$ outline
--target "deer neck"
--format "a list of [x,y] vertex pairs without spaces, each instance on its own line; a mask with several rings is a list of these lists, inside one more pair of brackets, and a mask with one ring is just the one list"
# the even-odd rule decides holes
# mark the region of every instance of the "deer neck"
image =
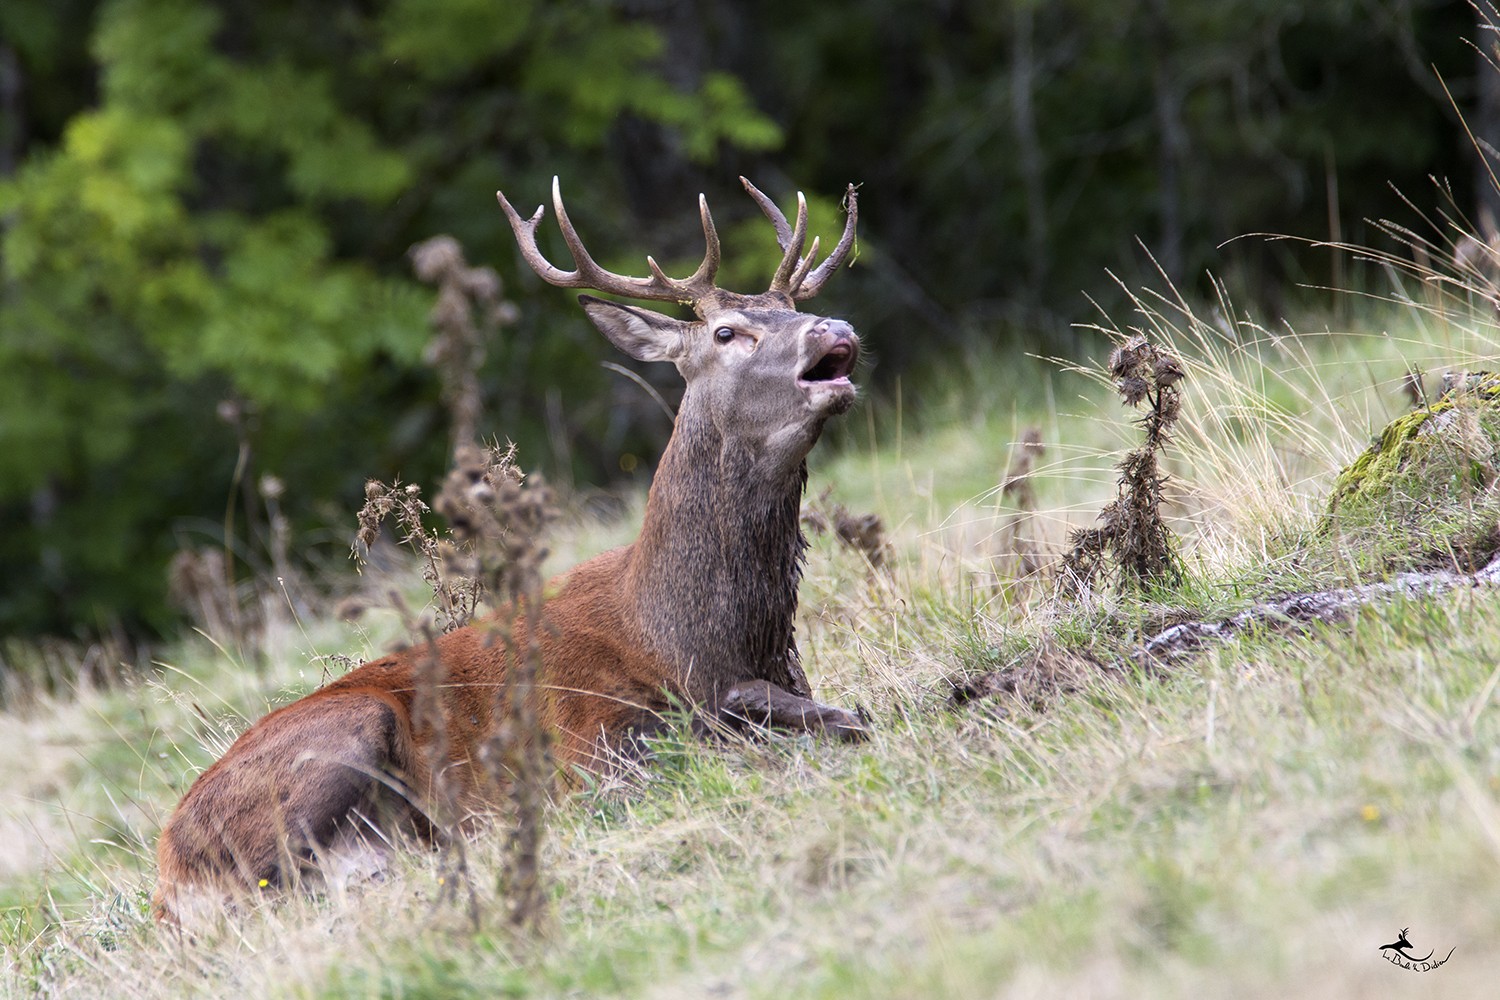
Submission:
[[793,634],[805,540],[799,527],[800,499],[806,479],[805,461],[787,470],[767,473],[750,448],[718,433],[710,419],[693,407],[688,393],[650,491],[642,531],[633,548],[626,584],[648,647],[670,664],[681,692],[698,704],[717,705],[720,694],[738,681],[764,678],[797,694],[810,694],[799,664]]

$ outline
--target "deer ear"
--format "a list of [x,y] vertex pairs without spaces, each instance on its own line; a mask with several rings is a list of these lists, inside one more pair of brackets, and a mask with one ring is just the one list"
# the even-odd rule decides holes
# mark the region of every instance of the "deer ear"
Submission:
[[579,301],[594,324],[616,347],[637,360],[646,361],[675,361],[682,353],[692,324],[656,312],[580,294]]

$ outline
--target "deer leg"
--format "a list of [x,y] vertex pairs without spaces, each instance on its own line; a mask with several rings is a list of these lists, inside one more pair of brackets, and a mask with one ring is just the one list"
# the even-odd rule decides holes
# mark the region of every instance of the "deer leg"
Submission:
[[743,681],[730,688],[721,698],[718,716],[732,725],[749,724],[764,727],[827,733],[843,741],[859,741],[868,737],[869,727],[860,715],[794,694],[764,680]]

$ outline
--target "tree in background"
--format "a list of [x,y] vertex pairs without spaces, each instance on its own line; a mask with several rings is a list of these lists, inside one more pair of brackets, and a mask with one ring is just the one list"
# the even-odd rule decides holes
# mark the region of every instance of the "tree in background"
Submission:
[[[778,253],[762,240],[733,178],[743,172],[783,198],[796,186],[812,194],[815,223],[834,233],[841,219],[827,193],[863,181],[861,256],[833,308],[854,311],[889,371],[967,337],[1004,336],[1061,347],[1090,294],[1108,301],[1107,267],[1126,272],[1141,239],[1171,277],[1189,287],[1207,265],[1265,293],[1303,265],[1251,242],[1218,246],[1250,230],[1358,238],[1359,219],[1395,212],[1389,181],[1418,196],[1428,174],[1470,179],[1463,136],[1428,67],[1435,63],[1462,104],[1475,94],[1471,10],[1459,0],[940,0],[863,0],[841,5],[511,0],[388,0],[363,4],[211,3],[206,0],[10,0],[0,8],[0,526],[0,630],[76,630],[118,621],[164,629],[163,565],[182,544],[222,544],[253,565],[248,493],[226,519],[226,498],[269,470],[287,485],[281,503],[303,523],[341,523],[367,475],[432,481],[446,452],[435,378],[420,365],[427,296],[407,275],[406,248],[438,232],[456,236],[470,258],[518,274],[492,191],[535,205],[557,172],[606,265],[637,270],[640,245],[677,247],[686,261],[700,246],[692,194],[705,190],[733,250],[728,285],[763,283]],[[522,303],[520,323],[486,353],[488,432],[508,436],[553,476],[607,479],[666,436],[665,420],[638,387],[598,368],[604,345],[526,271],[506,293]]]
[[1049,0],[867,1],[858,19],[839,8],[772,0],[735,66],[766,110],[787,130],[783,168],[803,184],[821,185],[852,170],[867,185],[861,196],[872,251],[863,262],[880,276],[860,290],[874,338],[891,315],[925,332],[881,345],[884,361],[902,363],[902,349],[1000,328],[1060,345],[1068,322],[1091,315],[1081,291],[1112,302],[1105,267],[1128,277],[1144,264],[1139,239],[1174,280],[1191,289],[1206,267],[1247,287],[1246,301],[1275,295],[1285,276],[1327,278],[1327,262],[1252,241],[1221,245],[1248,232],[1273,232],[1326,239],[1331,223],[1345,238],[1359,238],[1364,220],[1403,212],[1391,182],[1423,202],[1431,175],[1451,177],[1466,191],[1471,151],[1431,67],[1438,66],[1460,102],[1469,102],[1474,82],[1471,11],[1463,0]]
[[[721,142],[764,147],[779,137],[731,78],[712,75],[696,91],[673,88],[658,70],[661,35],[603,5],[564,7],[543,3],[390,3],[369,14],[356,7],[295,4],[220,5],[195,0],[117,0],[71,15],[90,15],[99,90],[64,121],[54,143],[12,118],[4,143],[17,170],[0,189],[4,288],[0,300],[0,559],[0,622],[55,629],[126,615],[161,625],[162,565],[177,545],[217,535],[231,479],[251,482],[246,455],[287,482],[291,498],[355,497],[365,475],[390,470],[430,478],[442,453],[429,377],[419,370],[426,298],[399,270],[414,236],[445,229],[489,250],[505,228],[492,199],[498,183],[540,194],[544,169],[588,177],[613,122],[624,113],[673,126],[686,159],[709,157]],[[532,337],[500,353],[506,381],[500,431],[517,435],[540,414],[546,387],[588,371],[578,346]],[[49,68],[73,54],[50,4],[22,2],[5,8],[9,102],[24,109]]]

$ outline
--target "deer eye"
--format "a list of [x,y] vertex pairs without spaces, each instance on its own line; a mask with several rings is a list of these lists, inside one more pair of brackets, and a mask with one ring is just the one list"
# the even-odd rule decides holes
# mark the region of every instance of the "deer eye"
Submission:
[[720,344],[727,344],[734,340],[735,332],[732,328],[726,327],[719,327],[714,332],[714,338]]

